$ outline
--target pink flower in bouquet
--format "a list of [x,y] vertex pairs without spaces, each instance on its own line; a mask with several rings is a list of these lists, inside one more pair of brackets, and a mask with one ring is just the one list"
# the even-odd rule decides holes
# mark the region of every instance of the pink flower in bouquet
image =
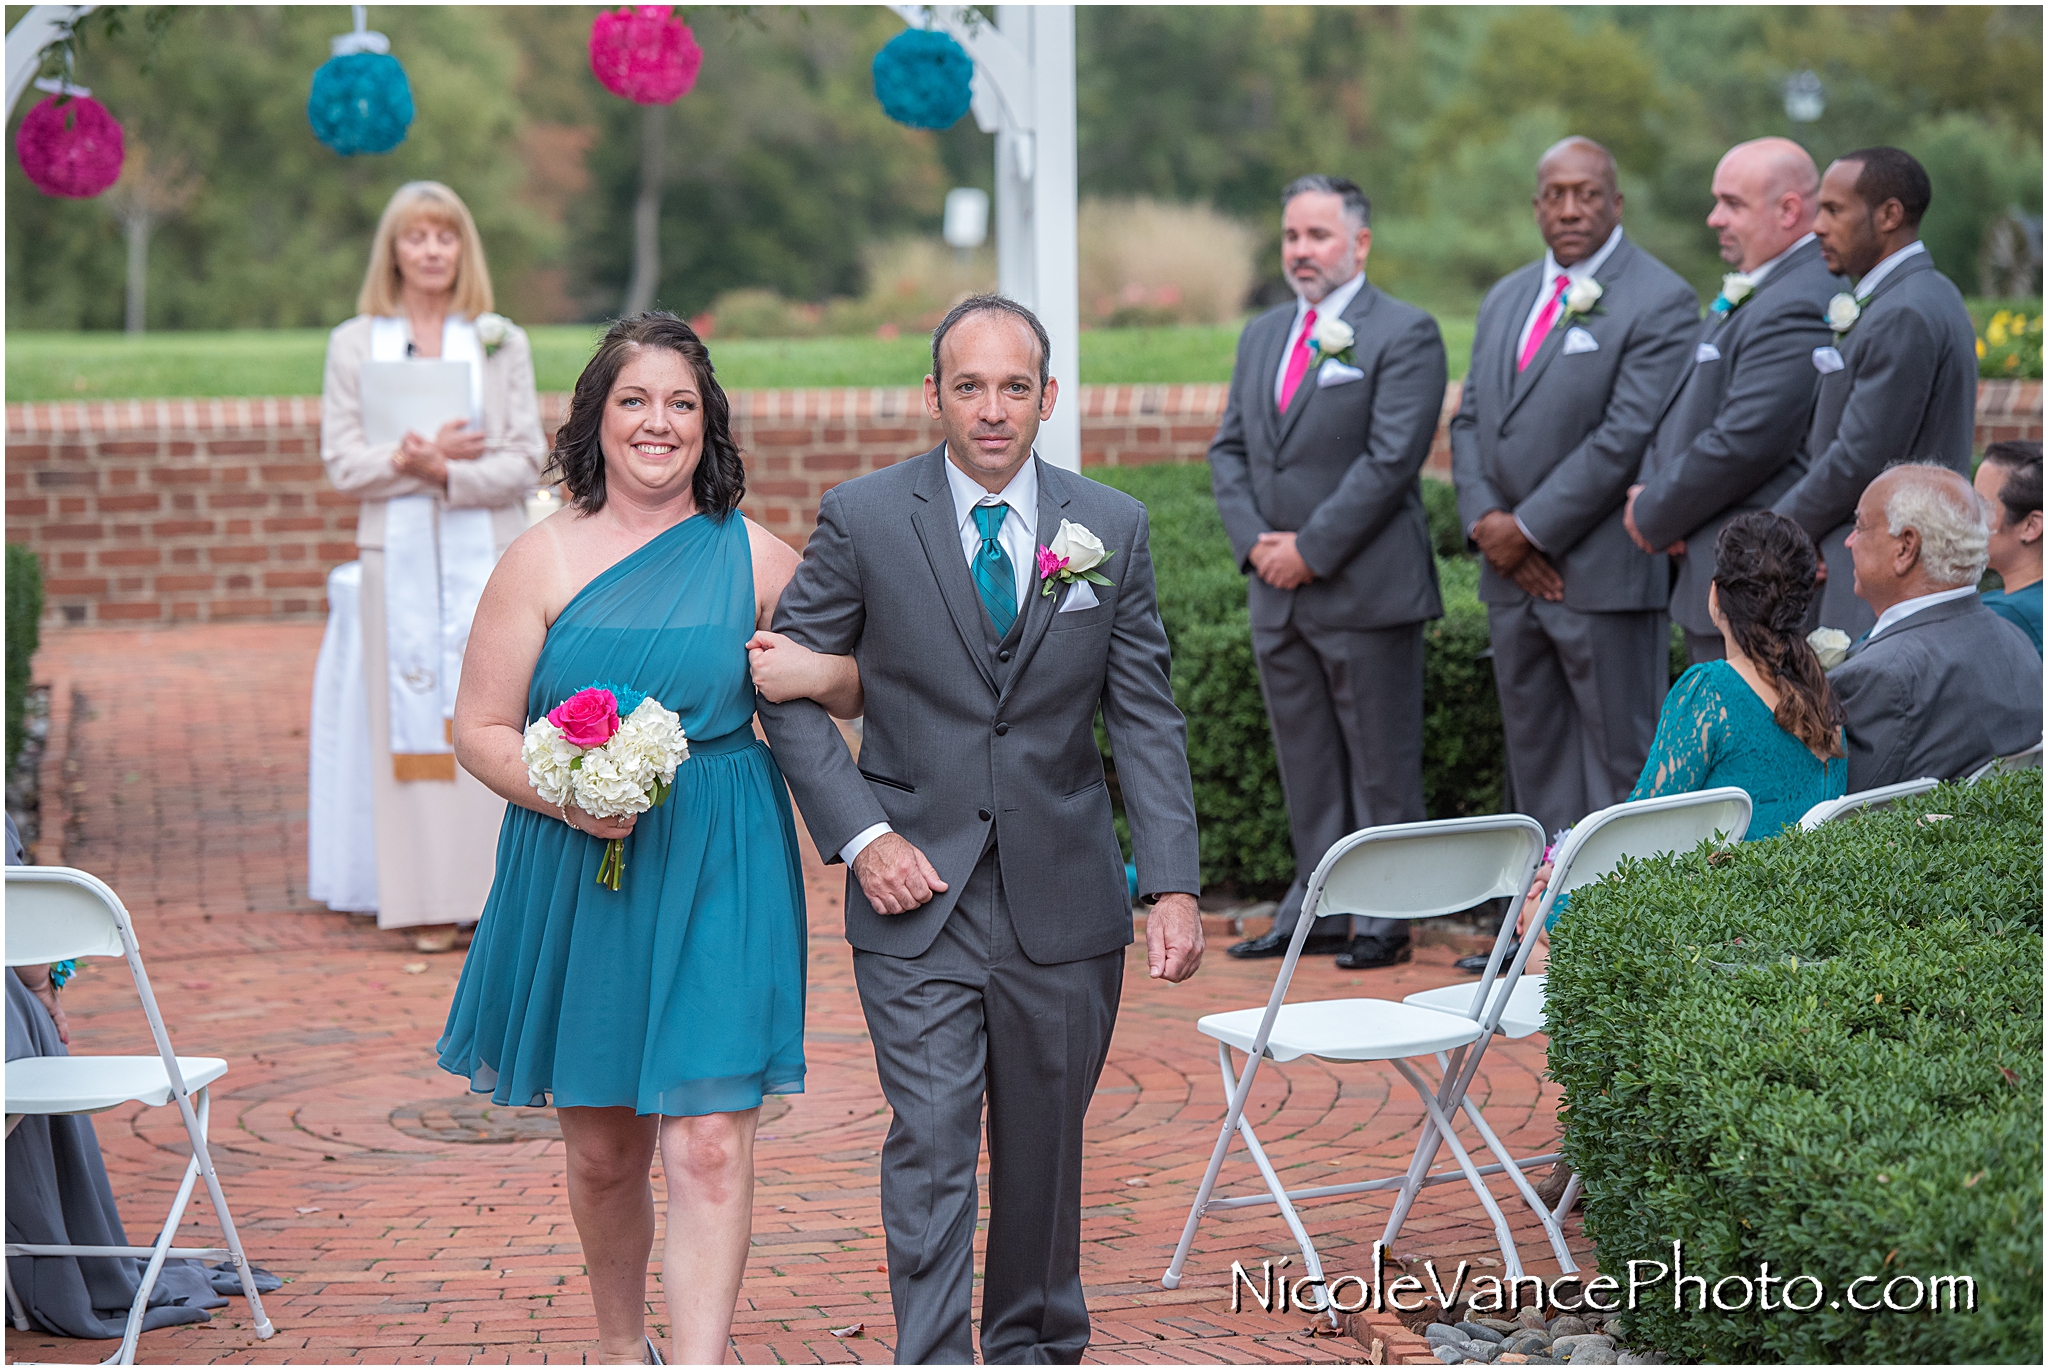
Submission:
[[1037,551],[1038,569],[1041,580],[1049,580],[1058,572],[1067,568],[1069,564],[1069,558],[1056,555],[1049,546],[1041,545]]
[[620,726],[616,699],[610,691],[597,688],[587,688],[572,695],[546,715],[548,721],[560,730],[566,741],[580,749],[605,745]]

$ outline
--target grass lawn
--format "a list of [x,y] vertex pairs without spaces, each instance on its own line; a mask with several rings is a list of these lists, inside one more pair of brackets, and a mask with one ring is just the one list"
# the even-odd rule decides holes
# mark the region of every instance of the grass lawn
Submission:
[[[114,333],[9,331],[6,341],[6,397],[8,401],[314,395],[320,392],[327,333],[323,329],[153,333],[136,339]],[[712,341],[712,350],[722,384],[731,389],[914,385],[928,370],[927,341],[915,335],[889,340],[864,337]],[[1082,334],[1082,377],[1087,383],[1153,383],[1227,381],[1240,324],[1210,326],[1089,331]],[[532,327],[539,390],[569,391],[602,330],[597,325]],[[1459,317],[1443,320],[1452,376],[1462,376],[1470,351],[1472,319]]]

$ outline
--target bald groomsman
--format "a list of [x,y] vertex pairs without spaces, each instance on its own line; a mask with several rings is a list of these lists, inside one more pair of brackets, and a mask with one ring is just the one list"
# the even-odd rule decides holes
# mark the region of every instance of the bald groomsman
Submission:
[[1685,280],[1624,238],[1622,204],[1612,155],[1588,138],[1568,138],[1551,148],[1539,162],[1535,214],[1549,251],[1495,285],[1481,306],[1468,376],[1450,433],[1460,518],[1484,558],[1479,595],[1486,604],[1515,805],[1554,831],[1628,795],[1646,758],[1668,684],[1668,563],[1633,546],[1622,513],[1662,405],[1691,356],[1699,324],[1699,300]]
[[1818,380],[1810,357],[1832,340],[1824,317],[1827,301],[1849,285],[1828,270],[1813,231],[1820,175],[1806,149],[1785,138],[1763,138],[1735,146],[1722,158],[1712,181],[1714,206],[1706,222],[1718,232],[1722,258],[1733,266],[1699,331],[1691,358],[1665,404],[1624,519],[1630,534],[1645,553],[1671,553],[1675,573],[1669,614],[1682,626],[1693,663],[1725,657],[1724,644],[1707,610],[1716,538],[1726,522],[1744,511],[1769,508],[1805,474],[1804,438]]
[[1931,201],[1931,184],[1922,164],[1898,148],[1876,147],[1847,154],[1830,165],[1822,181],[1815,229],[1828,268],[1857,280],[1853,295],[1837,296],[1828,307],[1833,340],[1811,352],[1819,386],[1807,440],[1808,470],[1776,503],[1775,510],[1799,522],[1821,547],[1829,576],[1819,603],[1819,623],[1859,637],[1873,628],[1877,615],[1853,592],[1854,565],[1846,543],[1861,494],[1885,468],[1906,461],[1932,462],[1970,478],[1977,386],[1974,328],[1957,287],[1936,269],[1918,235],[1918,226]]

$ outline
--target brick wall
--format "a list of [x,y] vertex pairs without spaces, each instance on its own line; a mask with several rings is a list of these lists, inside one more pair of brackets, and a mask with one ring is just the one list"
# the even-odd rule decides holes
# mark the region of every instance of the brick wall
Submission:
[[[155,624],[187,620],[317,617],[324,613],[324,578],[333,565],[353,558],[356,501],[329,490],[318,457],[318,401],[309,397],[253,400],[171,400],[7,405],[6,416],[6,539],[31,546],[45,563],[50,623]],[[939,438],[915,389],[744,391],[732,395],[737,438],[749,457],[747,513],[797,546],[808,535],[821,494],[832,485],[937,445]],[[1223,409],[1223,385],[1082,386],[1082,454],[1086,466],[1200,461]],[[1980,386],[1978,442],[2043,435],[2041,383],[1988,380]],[[550,432],[566,412],[566,395],[545,395],[542,423]],[[1448,475],[1448,450],[1441,425],[1428,464],[1434,474]],[[1455,382],[1446,394],[1444,416],[1456,407]]]

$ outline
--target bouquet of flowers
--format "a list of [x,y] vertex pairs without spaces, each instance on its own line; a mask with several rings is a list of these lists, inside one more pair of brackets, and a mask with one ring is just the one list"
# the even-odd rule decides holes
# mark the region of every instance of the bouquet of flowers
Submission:
[[[594,817],[609,818],[644,812],[667,801],[678,765],[688,756],[687,740],[677,715],[643,692],[615,684],[599,683],[582,688],[525,729],[522,750],[529,781],[544,801],[562,808],[572,802]],[[624,839],[610,839],[596,880],[616,892],[622,884]]]

